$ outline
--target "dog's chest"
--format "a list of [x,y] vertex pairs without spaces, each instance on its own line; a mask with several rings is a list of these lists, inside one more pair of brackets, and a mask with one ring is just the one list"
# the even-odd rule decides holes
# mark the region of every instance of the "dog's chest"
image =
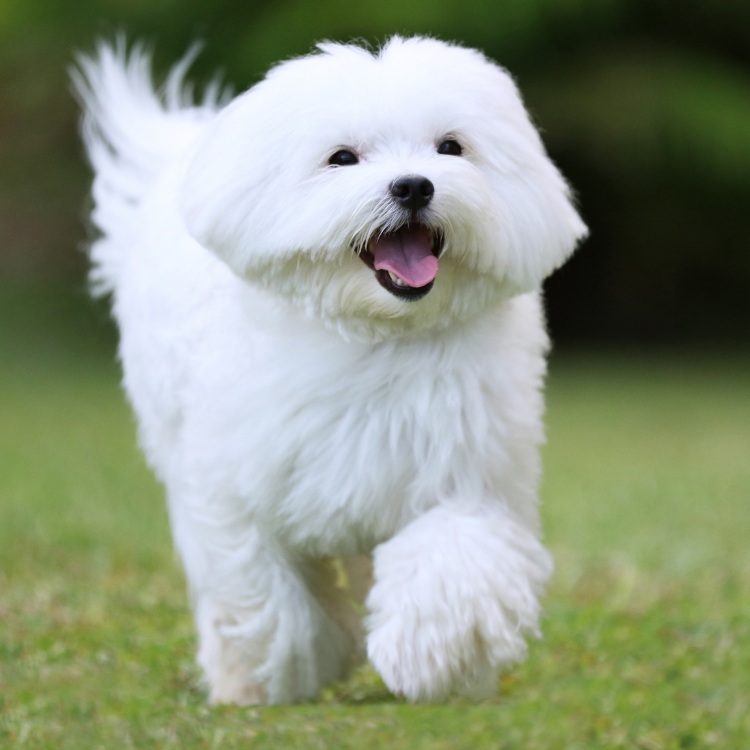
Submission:
[[285,367],[272,366],[277,375],[255,391],[253,450],[242,474],[252,477],[252,501],[288,543],[322,553],[343,553],[367,550],[442,497],[457,493],[472,495],[481,494],[492,420],[488,418],[492,400],[474,362],[470,367],[452,352],[424,347],[414,350],[385,347],[379,350],[336,358],[329,352],[297,352],[301,359],[285,357]]

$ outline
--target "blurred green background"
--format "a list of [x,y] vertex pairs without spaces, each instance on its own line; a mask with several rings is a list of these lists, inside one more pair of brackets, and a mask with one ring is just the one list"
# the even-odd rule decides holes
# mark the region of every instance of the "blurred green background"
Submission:
[[750,325],[750,3],[745,0],[389,0],[364,3],[329,0],[4,0],[0,4],[0,278],[18,285],[81,284],[86,263],[79,248],[86,235],[82,209],[90,180],[76,133],[77,112],[65,75],[74,49],[90,49],[98,35],[111,35],[120,29],[155,43],[157,68],[162,74],[196,38],[207,43],[193,70],[198,81],[205,81],[219,68],[238,91],[255,82],[272,62],[309,51],[314,40],[363,38],[375,43],[392,33],[425,33],[479,47],[514,73],[553,157],[574,185],[593,234],[584,248],[547,286],[552,330],[558,342],[608,341],[747,341]]
[[[750,0],[382,0],[365,4],[341,0],[0,0],[0,748],[353,748],[511,750],[750,748],[750,358]],[[544,451],[543,525],[557,568],[545,604],[542,641],[531,643],[529,661],[502,677],[499,698],[477,705],[455,700],[446,706],[408,706],[391,696],[368,668],[303,707],[250,709],[207,707],[194,660],[195,641],[182,575],[172,553],[163,495],[136,448],[135,427],[118,386],[114,333],[105,305],[91,302],[86,292],[85,213],[90,177],[77,134],[78,112],[66,80],[74,49],[91,50],[97,37],[121,31],[153,43],[159,76],[198,38],[206,44],[193,69],[200,89],[219,68],[238,91],[255,82],[273,61],[308,51],[319,38],[382,40],[391,33],[426,33],[480,47],[514,74],[553,157],[576,188],[592,238],[545,286],[554,341],[548,392],[548,445]]]

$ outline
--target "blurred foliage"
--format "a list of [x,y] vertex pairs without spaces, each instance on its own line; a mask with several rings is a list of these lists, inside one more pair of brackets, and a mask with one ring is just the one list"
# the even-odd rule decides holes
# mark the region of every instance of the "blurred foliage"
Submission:
[[81,218],[89,179],[76,134],[77,111],[67,85],[66,70],[75,49],[90,49],[96,37],[121,30],[155,44],[157,69],[161,74],[198,37],[206,46],[194,69],[197,80],[206,82],[218,67],[238,91],[255,82],[272,62],[309,51],[316,40],[361,38],[375,45],[392,33],[435,35],[481,48],[515,74],[552,155],[575,186],[593,235],[583,250],[547,284],[551,321],[557,339],[609,338],[746,340],[750,325],[750,221],[750,3],[744,0],[382,0],[375,4],[335,0],[66,0],[0,0],[0,274],[15,280],[82,280],[86,261],[77,249],[87,232]]

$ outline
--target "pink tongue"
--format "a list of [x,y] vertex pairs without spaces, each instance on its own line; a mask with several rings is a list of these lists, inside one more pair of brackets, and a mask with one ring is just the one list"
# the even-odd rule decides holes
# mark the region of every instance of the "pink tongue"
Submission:
[[432,244],[429,230],[423,225],[404,227],[391,234],[383,235],[371,245],[370,250],[374,257],[374,269],[390,271],[411,287],[419,288],[428,284],[436,277],[438,270],[438,260],[432,252]]

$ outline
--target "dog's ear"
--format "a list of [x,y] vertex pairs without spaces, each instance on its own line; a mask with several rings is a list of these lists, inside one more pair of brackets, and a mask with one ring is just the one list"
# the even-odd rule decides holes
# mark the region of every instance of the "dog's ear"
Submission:
[[[257,183],[262,180],[261,170],[262,164],[252,164],[251,148],[237,136],[242,110],[247,108],[246,94],[236,100],[211,123],[194,149],[184,174],[180,194],[180,208],[183,220],[190,235],[204,247],[214,252],[236,272],[243,276],[246,270],[248,249],[242,239],[247,223],[252,221],[253,194],[257,191]],[[247,133],[248,138],[253,139],[253,133]]]
[[260,84],[236,99],[211,122],[195,147],[184,173],[180,194],[180,211],[188,233],[203,246],[214,252],[238,274],[245,277],[257,275],[271,263],[294,251],[296,244],[292,227],[294,220],[292,208],[303,200],[299,194],[305,181],[301,170],[302,158],[294,150],[294,144],[280,142],[278,106],[268,100],[268,91]]
[[571,191],[561,174],[543,151],[538,155],[532,168],[496,174],[493,180],[499,200],[499,221],[507,254],[504,274],[515,291],[523,292],[537,289],[548,276],[565,262],[588,233],[588,229],[577,212]]
[[547,153],[538,132],[525,108],[520,94],[511,76],[503,69],[487,61],[488,105],[487,117],[482,126],[482,150],[489,169],[489,178],[496,203],[503,250],[502,273],[517,292],[537,290],[545,278],[564,263],[589,232],[578,213],[571,189]]

